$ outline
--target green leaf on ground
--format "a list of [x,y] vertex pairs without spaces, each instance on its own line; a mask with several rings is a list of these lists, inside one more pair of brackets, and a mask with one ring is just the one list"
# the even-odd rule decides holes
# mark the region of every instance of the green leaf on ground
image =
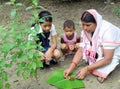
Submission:
[[85,86],[82,80],[79,80],[75,78],[75,73],[74,75],[74,73],[70,75],[70,76],[74,77],[75,79],[74,80],[70,80],[63,77],[63,70],[59,70],[55,71],[47,80],[47,83],[52,85],[58,88],[63,89],[73,89],[80,88],[84,88]]

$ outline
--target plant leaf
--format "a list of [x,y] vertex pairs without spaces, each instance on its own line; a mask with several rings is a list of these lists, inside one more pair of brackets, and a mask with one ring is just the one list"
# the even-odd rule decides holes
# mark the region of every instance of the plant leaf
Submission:
[[17,3],[16,6],[22,6],[22,3]]
[[33,6],[30,6],[25,9],[27,11],[33,8]]
[[6,83],[5,86],[6,89],[10,89],[10,86],[12,86],[8,83]]
[[[63,76],[63,70],[59,70],[55,71],[47,80],[47,83],[53,85],[58,88],[63,89],[72,89],[81,88],[85,87],[83,82],[82,81],[82,80],[75,79],[73,80],[65,79]],[[74,72],[73,74],[69,75],[71,76],[75,76]]]
[[7,73],[5,72],[3,72],[3,77],[6,82],[8,79]]
[[11,5],[13,3],[11,2],[7,2],[6,5]]
[[42,6],[38,6],[35,8],[42,9],[46,9]]
[[18,10],[14,9],[11,11],[11,18],[14,18],[16,14],[16,11]]
[[[63,80],[65,78],[61,75],[63,74],[62,71],[63,70],[59,70],[55,72],[51,75],[53,76],[51,76],[47,79],[47,83],[48,83],[52,85],[53,85],[58,81]],[[58,76],[60,77],[57,77]],[[58,78],[55,78],[56,77]]]
[[27,78],[27,77],[23,72],[22,76],[25,81]]
[[32,65],[32,67],[35,71],[36,67],[36,63],[33,62]]

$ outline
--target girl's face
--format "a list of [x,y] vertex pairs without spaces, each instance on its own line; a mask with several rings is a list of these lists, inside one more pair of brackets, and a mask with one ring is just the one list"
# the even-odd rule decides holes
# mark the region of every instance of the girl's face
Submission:
[[95,31],[96,27],[96,23],[90,22],[88,22],[82,21],[82,26],[83,30],[88,31],[86,32],[91,33]]
[[52,22],[45,22],[41,24],[40,24],[42,28],[43,31],[45,32],[49,32],[51,28],[52,24]]
[[74,27],[69,27],[71,28],[66,27],[65,26],[64,31],[67,37],[69,37],[73,36],[75,30]]

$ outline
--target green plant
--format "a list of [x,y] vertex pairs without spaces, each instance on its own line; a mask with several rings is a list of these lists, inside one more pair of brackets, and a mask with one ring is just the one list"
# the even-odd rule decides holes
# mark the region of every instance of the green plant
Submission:
[[[33,38],[34,40],[28,40],[28,34],[36,34],[36,33],[39,28],[38,25],[35,30],[32,31],[29,26],[35,21],[39,20],[38,19],[37,11],[34,8],[33,15],[33,16],[29,22],[23,24],[21,18],[20,14],[18,13],[21,8],[22,4],[23,3],[18,3],[14,2],[17,0],[12,0],[6,4],[11,5],[12,5],[13,8],[10,14],[11,21],[7,25],[3,26],[0,26],[0,45],[0,55],[1,53],[0,60],[0,89],[2,89],[4,87],[8,89],[10,88],[10,84],[8,82],[7,84],[8,77],[8,73],[5,71],[7,67],[8,68],[12,67],[13,63],[16,64],[17,68],[17,72],[15,73],[19,76],[20,75],[22,75],[23,79],[27,79],[28,77],[32,77],[36,76],[36,69],[43,66],[41,60],[42,59],[40,54],[38,53],[40,52],[34,52],[35,47],[36,49],[36,45],[35,41],[33,41],[37,39],[36,37]],[[33,2],[33,7],[35,6],[36,7],[38,6],[37,1],[38,0],[32,0]],[[31,8],[30,8],[26,10],[33,9]],[[40,47],[42,46],[40,45],[39,45]]]
[[32,0],[32,5],[26,8],[26,10],[35,9],[43,9],[45,8],[39,5],[38,4],[38,0]]
[[114,5],[113,12],[114,13],[118,16],[120,16],[120,5],[116,5],[115,7]]

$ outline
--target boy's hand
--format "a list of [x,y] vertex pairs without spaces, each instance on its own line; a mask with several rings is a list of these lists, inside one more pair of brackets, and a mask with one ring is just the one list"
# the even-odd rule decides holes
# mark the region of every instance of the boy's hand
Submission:
[[50,61],[52,57],[52,52],[50,48],[49,48],[47,52],[45,53],[45,57],[47,61]]
[[78,49],[80,47],[78,42],[77,44],[76,42],[75,47],[75,49]]

